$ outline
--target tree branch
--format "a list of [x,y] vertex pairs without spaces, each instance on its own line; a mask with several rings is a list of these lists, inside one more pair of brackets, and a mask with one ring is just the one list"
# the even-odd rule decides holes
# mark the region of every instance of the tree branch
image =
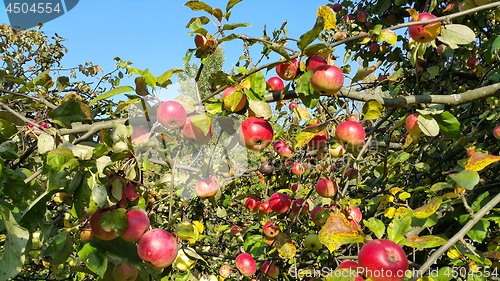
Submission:
[[43,98],[31,96],[24,94],[19,93],[10,91],[8,90],[0,89],[0,92],[23,97],[35,100],[42,103],[48,107],[52,109],[56,109],[58,107],[55,105],[50,103],[50,102]]

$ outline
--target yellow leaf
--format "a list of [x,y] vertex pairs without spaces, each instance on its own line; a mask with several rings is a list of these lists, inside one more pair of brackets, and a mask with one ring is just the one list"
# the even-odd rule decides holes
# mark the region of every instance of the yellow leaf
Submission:
[[317,13],[317,17],[318,17],[322,16],[324,20],[324,30],[333,29],[337,29],[336,24],[336,18],[335,13],[330,7],[325,5],[318,8]]
[[277,250],[281,257],[284,257],[290,259],[294,257],[296,253],[296,248],[293,244],[293,242],[290,237],[286,234],[282,232],[281,231],[275,239],[274,245],[275,245]]
[[420,278],[416,281],[434,281],[434,280],[433,278],[428,276],[425,276]]
[[397,210],[393,207],[389,207],[391,208],[387,208],[384,212],[384,215],[389,218],[393,218],[396,211]]
[[424,29],[423,32],[427,33],[431,36],[429,37],[436,38],[441,32],[441,24],[435,24],[431,25],[427,25]]
[[395,187],[396,188],[392,188],[389,190],[391,194],[395,195],[402,190],[403,190],[403,188]]
[[382,30],[379,36],[378,41],[381,42],[386,42],[394,46],[396,46],[395,45],[397,41],[397,36],[395,32],[391,30]]
[[310,113],[308,109],[304,107],[295,107],[293,111],[298,118],[303,120],[311,118]]
[[192,223],[198,230],[200,234],[203,233],[204,229],[204,225],[201,222],[197,221],[193,221]]
[[456,259],[460,258],[461,255],[459,251],[455,249],[452,249],[447,252],[447,256],[451,259]]
[[336,250],[344,244],[356,243],[360,243],[364,241],[364,235],[359,227],[353,224],[347,220],[344,214],[331,214],[327,221],[319,233],[319,241],[323,244],[332,252]]
[[409,12],[408,13],[412,16],[415,21],[418,21],[419,15],[417,11],[413,9],[407,9],[405,10]]
[[455,198],[458,198],[458,195],[455,193],[453,192],[448,193],[444,194],[444,197],[447,198],[451,199]]
[[414,213],[415,217],[422,219],[430,216],[435,213],[440,206],[444,197],[440,196],[431,199],[430,202],[414,210]]
[[372,39],[368,36],[364,37],[357,42],[357,44],[360,44],[361,45],[369,43],[371,40]]
[[405,200],[411,197],[411,194],[407,192],[404,192],[400,194],[399,197],[400,200]]
[[248,80],[246,80],[242,82],[234,87],[236,91],[241,91],[243,89],[247,89],[248,91],[251,87],[251,82]]
[[411,210],[405,207],[399,207],[396,211],[394,215],[400,219],[407,215],[407,214],[412,211]]
[[387,204],[394,201],[394,197],[390,195],[384,195],[379,201],[379,207],[378,205],[377,210],[381,210],[386,208]]
[[298,148],[303,146],[307,144],[317,135],[321,135],[326,134],[326,129],[323,130],[317,133],[304,131],[300,133],[297,135],[296,140],[295,148]]
[[478,172],[480,171],[489,165],[495,162],[500,161],[500,156],[488,155],[478,151],[476,152],[475,152],[473,156],[469,158],[465,168],[468,170],[476,171]]

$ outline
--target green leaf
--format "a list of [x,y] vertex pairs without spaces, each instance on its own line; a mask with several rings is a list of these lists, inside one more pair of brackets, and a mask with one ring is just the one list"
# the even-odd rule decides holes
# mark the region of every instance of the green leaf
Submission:
[[17,146],[15,142],[11,141],[6,141],[0,144],[0,157],[6,160],[15,159],[15,158],[19,158],[19,156],[16,152],[17,150]]
[[409,216],[405,216],[405,217],[401,219],[395,218],[393,220],[389,225],[388,229],[387,230],[388,239],[397,243],[403,239],[404,238],[404,234],[411,230],[411,217]]
[[115,95],[127,92],[134,91],[134,90],[132,87],[128,86],[121,86],[107,92],[100,95],[94,99],[89,103],[89,106],[91,106],[98,102],[99,101],[115,96]]
[[490,223],[487,219],[483,218],[481,218],[467,233],[468,236],[475,241],[476,241],[481,243],[486,237],[489,232]]
[[377,1],[373,8],[373,12],[377,14],[381,14],[385,12],[386,11],[388,11],[392,3],[392,1],[390,0],[381,0]]
[[266,82],[265,77],[262,71],[258,71],[247,78],[250,82],[251,87],[251,91],[258,96],[260,100],[263,100],[263,98],[266,92]]
[[462,187],[468,190],[472,190],[479,182],[480,181],[480,177],[477,171],[469,170],[464,170],[457,174],[450,174],[450,178]]
[[446,27],[441,29],[441,36],[438,37],[439,40],[447,44],[464,45],[471,43],[476,39],[474,31],[465,25],[457,24],[447,24]]
[[258,101],[250,99],[248,100],[249,104],[249,108],[254,112],[256,117],[261,117],[265,119],[268,119],[272,117],[272,110],[269,104],[264,101]]
[[168,81],[169,81],[173,74],[183,72],[185,71],[182,69],[180,69],[174,68],[167,71],[158,77],[157,77],[156,81],[159,86],[164,87],[165,87],[164,84]]
[[127,228],[129,223],[126,214],[126,209],[121,208],[110,211],[107,211],[102,214],[99,220],[101,226],[105,231],[109,232],[114,230],[118,236],[124,232]]
[[364,220],[363,219],[363,224],[371,231],[377,236],[377,238],[381,239],[385,233],[386,228],[385,227],[384,223],[380,220],[372,217],[368,221]]
[[318,16],[315,24],[312,30],[309,31],[304,34],[300,37],[300,41],[297,44],[300,50],[303,50],[308,46],[315,40],[316,40],[323,30],[325,25],[324,20],[322,16]]
[[36,226],[39,222],[43,220],[44,216],[47,207],[46,203],[52,199],[52,195],[58,191],[54,190],[52,191],[46,191],[33,201],[25,211],[22,216],[20,220],[20,224],[25,227],[32,231],[33,231]]
[[57,149],[48,152],[46,160],[46,164],[43,168],[44,173],[47,173],[49,177],[49,190],[53,190],[60,189],[66,187],[69,183],[67,177],[73,170],[77,168],[78,164],[78,160],[74,156],[70,149],[62,146]]
[[53,237],[49,242],[47,247],[43,249],[42,254],[44,258],[54,265],[62,264],[69,258],[73,251],[73,248],[71,238],[68,236],[69,232],[62,232]]
[[355,83],[364,79],[372,73],[377,69],[375,66],[371,66],[361,69],[359,69],[356,74],[352,80],[352,83]]
[[67,128],[71,128],[71,123],[76,122],[83,122],[90,121],[91,118],[89,105],[76,100],[68,100],[60,105],[53,111],[49,113],[49,117],[50,117],[59,125]]
[[226,10],[227,12],[231,9],[237,4],[242,1],[244,0],[231,0],[227,3]]
[[460,129],[460,123],[457,118],[447,111],[446,111],[442,113],[442,114],[434,116],[434,117],[438,123],[440,130],[441,133],[447,137],[451,138],[456,139],[460,138],[461,134]]
[[102,278],[107,269],[108,262],[106,253],[98,250],[98,249],[87,243],[78,253],[79,258],[86,264],[89,269],[96,273]]
[[500,36],[498,36],[493,42],[491,48],[491,54],[493,55],[500,50]]
[[56,86],[58,90],[59,93],[61,93],[66,87],[70,85],[69,78],[65,76],[61,76],[57,78],[56,82]]
[[[449,281],[453,279],[453,277],[452,268],[448,267],[444,267],[440,269],[439,270],[437,274],[437,278],[434,278],[434,281]],[[434,273],[434,270],[433,271]]]
[[39,154],[44,154],[55,149],[56,148],[56,144],[54,138],[50,135],[46,133],[42,132],[38,137],[38,141],[37,145]]
[[211,127],[210,117],[209,116],[204,114],[199,114],[201,115],[197,115],[191,118],[191,121],[194,126],[202,130],[202,131],[204,135],[208,135],[209,132]]
[[271,50],[272,50],[277,53],[284,57],[286,60],[290,59],[290,57],[288,53],[285,48],[281,45],[277,43],[272,43],[270,46]]
[[249,23],[238,23],[236,24],[226,24],[223,26],[223,30],[233,30],[239,27],[249,27],[253,26]]
[[433,248],[438,247],[446,243],[447,240],[444,239],[440,237],[436,236],[428,235],[430,236],[424,236],[420,237],[416,236],[411,236],[407,238],[403,239],[398,243],[401,245],[408,246],[413,248],[417,248],[417,250],[422,250],[426,248]]
[[432,116],[419,114],[418,119],[417,121],[420,128],[425,135],[430,136],[436,136],[439,134],[439,130],[440,128],[438,123]]
[[198,11],[202,10],[208,12],[206,13],[212,14],[213,12],[212,7],[207,4],[203,2],[199,1],[189,1],[184,5],[190,8],[194,11]]
[[1,254],[0,257],[0,281],[5,281],[19,274],[24,265],[26,245],[29,239],[29,232],[18,224],[7,206],[0,205],[0,217],[1,217],[8,236]]

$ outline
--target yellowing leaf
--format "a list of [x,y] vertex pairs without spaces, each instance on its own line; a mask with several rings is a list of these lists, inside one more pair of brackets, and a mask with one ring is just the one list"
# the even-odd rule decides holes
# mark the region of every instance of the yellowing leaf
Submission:
[[377,210],[380,210],[385,209],[386,205],[389,203],[394,201],[394,197],[390,195],[384,195],[379,201],[379,207],[378,205]]
[[389,190],[392,195],[395,195],[399,192],[403,190],[403,188],[395,187],[396,188],[392,188]]
[[303,146],[307,144],[317,135],[322,135],[326,133],[326,129],[316,133],[304,131],[300,133],[299,134],[296,138],[297,143],[296,141],[295,147],[296,149]]
[[295,115],[300,119],[304,120],[306,119],[310,119],[311,117],[310,113],[308,109],[304,107],[295,107],[293,111],[294,111]]
[[414,213],[415,217],[422,219],[430,216],[435,213],[440,206],[444,197],[440,196],[431,199],[430,202],[414,210]]
[[425,277],[422,277],[416,280],[419,281],[434,281],[434,280],[433,278],[428,276],[423,276]]
[[461,255],[459,251],[455,249],[452,249],[447,252],[447,256],[451,259],[456,259],[460,258]]
[[500,260],[500,251],[487,251],[489,252],[485,252],[484,255],[486,258]]
[[411,194],[407,192],[404,192],[400,194],[399,197],[400,200],[405,200],[411,197]]
[[391,208],[387,208],[384,212],[384,215],[388,218],[393,218],[396,211],[397,210],[393,207],[389,207]]
[[428,34],[433,38],[437,37],[441,32],[441,24],[431,24],[433,25],[428,25],[424,28],[423,32]]
[[234,87],[236,91],[241,91],[243,89],[249,90],[251,88],[251,84],[250,80],[246,80],[242,82]]
[[465,169],[479,172],[480,171],[489,165],[495,162],[500,161],[500,156],[488,155],[485,154],[481,152],[477,151],[472,157],[470,157],[467,163]]
[[410,212],[411,212],[411,210],[405,207],[399,207],[396,211],[394,215],[399,218],[400,218],[400,219],[404,217]]
[[367,119],[376,119],[380,118],[381,115],[383,110],[383,107],[380,102],[375,100],[372,100],[367,102],[363,105],[362,112],[363,116]]
[[290,259],[294,257],[296,253],[296,248],[293,244],[293,242],[290,237],[286,234],[282,232],[280,232],[276,238],[274,245],[275,245],[277,250],[281,257],[284,257]]
[[399,244],[402,245],[408,246],[413,248],[417,248],[417,250],[422,250],[425,248],[431,248],[438,247],[446,243],[447,240],[444,239],[440,237],[436,236],[428,235],[430,236],[421,236],[423,237],[415,236],[411,236],[400,241]]
[[391,30],[382,30],[380,34],[379,35],[378,41],[381,42],[385,42],[394,46],[396,46],[395,45],[397,41],[397,36],[395,32]]
[[419,15],[417,11],[413,9],[406,9],[406,10],[410,15],[411,16],[412,16],[415,21],[418,21]]
[[352,81],[352,83],[355,83],[362,80],[375,71],[378,68],[375,66],[371,66],[358,70]]
[[318,235],[319,235],[319,241],[323,244],[332,252],[336,250],[344,244],[355,243],[359,243],[364,241],[364,236],[360,228],[352,224],[346,218],[343,214],[331,214],[326,223],[320,231]]
[[324,21],[324,30],[335,29],[337,29],[336,24],[336,17],[334,12],[330,7],[325,5],[318,8],[317,13],[317,17],[318,17],[322,16]]
[[201,222],[197,221],[193,221],[192,223],[197,229],[200,234],[203,233],[204,229],[204,225]]

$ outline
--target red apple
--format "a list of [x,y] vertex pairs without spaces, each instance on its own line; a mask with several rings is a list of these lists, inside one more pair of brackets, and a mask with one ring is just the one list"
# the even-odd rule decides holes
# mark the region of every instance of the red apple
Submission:
[[342,5],[338,3],[332,5],[332,9],[334,12],[338,12],[342,10]]
[[218,190],[218,186],[216,182],[212,179],[210,178],[206,178],[201,180],[200,180],[196,183],[195,188],[195,192],[197,196],[201,199],[211,198],[212,197],[216,195]]
[[271,92],[281,92],[284,88],[284,82],[278,77],[272,77],[267,81],[266,85],[267,89]]
[[[302,207],[301,213],[306,215],[309,210],[309,204],[306,202],[305,202],[304,198],[298,198],[296,199],[295,199],[292,205],[292,210],[297,213],[299,213],[300,208]],[[302,206],[303,204],[303,208]]]
[[359,222],[362,220],[362,214],[358,207],[352,206],[349,210],[348,212],[349,216],[350,217],[356,221]]
[[145,233],[141,238],[137,246],[138,254],[141,259],[147,263],[151,264],[154,268],[161,269],[165,268],[169,266],[173,263],[177,256],[178,252],[178,246],[175,237],[170,233],[162,229],[156,228]]
[[357,273],[358,267],[360,267],[359,264],[353,261],[349,261],[345,260],[338,266],[337,270],[351,270],[352,268],[353,272],[352,275],[345,275],[348,276],[353,276],[355,277],[354,281],[362,281],[366,280]]
[[352,179],[353,178],[357,178],[358,176],[358,171],[356,170],[357,169],[349,168],[346,173],[347,176]]
[[148,217],[144,211],[138,210],[132,210],[127,213],[128,225],[127,229],[125,231],[121,236],[123,240],[130,242],[136,242],[140,240],[140,239],[150,226],[150,222]]
[[[415,41],[421,43],[427,43],[437,38],[440,33],[441,26],[441,22],[437,22],[426,25],[421,25],[409,26],[408,30],[410,37]],[[438,17],[428,13],[419,13],[417,21],[424,21],[434,19]],[[410,22],[414,22],[415,20],[413,17]],[[431,34],[428,29],[434,30]]]
[[133,185],[135,184],[129,183],[126,188],[125,193],[126,197],[131,201],[135,200],[137,197],[141,197],[136,193],[135,188],[137,186]]
[[273,145],[273,148],[275,152],[279,152],[279,149],[283,146],[287,146],[285,141],[280,140],[276,140]]
[[276,280],[278,277],[280,272],[278,267],[273,263],[269,261],[265,261],[262,265],[261,269],[264,274],[266,275],[267,279],[274,280]]
[[353,16],[351,15],[344,15],[343,18],[344,22],[347,23],[348,23],[353,20]]
[[440,44],[437,49],[437,53],[440,55],[443,55],[444,54],[447,47],[446,45],[442,44]]
[[333,147],[330,150],[330,155],[335,158],[338,158],[344,155],[346,151],[341,144],[338,143],[331,146]]
[[223,264],[220,268],[219,273],[223,278],[229,278],[232,272],[232,268],[227,264]]
[[358,21],[363,23],[367,21],[367,19],[368,15],[366,11],[359,11],[357,15],[357,19]]
[[259,118],[254,117],[250,117],[243,121],[239,131],[241,144],[245,144],[245,146],[249,149],[257,151],[261,151],[268,147],[272,140],[273,136],[273,128],[266,120]]
[[317,182],[316,189],[317,193],[321,196],[327,198],[331,198],[335,197],[336,194],[338,189],[336,182],[323,178],[325,179],[321,179]]
[[197,34],[194,39],[195,44],[197,48],[206,48],[208,45],[208,41],[206,37],[201,35],[199,35]]
[[276,68],[276,72],[278,76],[282,79],[287,81],[292,80],[294,79],[296,74],[299,67],[299,63],[298,63],[297,59],[293,59],[293,60],[279,64]]
[[[212,126],[210,123],[210,128],[208,132],[205,134],[203,130],[194,123],[192,119],[194,118],[198,119],[202,117],[201,115],[188,116],[184,124],[183,129],[183,138],[193,143],[201,146],[207,144],[211,139],[213,131],[212,130]],[[209,117],[205,116],[203,117],[207,118]],[[207,119],[207,122],[209,122],[209,119]]]
[[[328,137],[328,135],[325,131],[325,134],[317,135],[315,136],[309,141],[308,146],[309,146],[314,149],[317,149],[322,147],[326,144]],[[317,125],[309,125],[311,126],[307,126],[307,128],[315,127]]]
[[479,63],[478,59],[474,57],[472,57],[467,60],[467,65],[469,68],[473,68],[477,66]]
[[112,274],[114,281],[133,281],[137,278],[138,272],[138,268],[128,263],[124,262],[120,264],[117,264],[113,267]]
[[292,174],[295,175],[302,175],[305,171],[305,170],[302,164],[300,163],[294,163],[291,169]]
[[255,261],[250,254],[246,253],[240,253],[236,258],[236,266],[240,272],[243,276],[248,277],[254,275],[257,270],[257,267]]
[[291,104],[290,102],[289,109],[293,111],[294,108],[298,107],[298,104],[294,102],[292,102]]
[[272,212],[272,209],[270,208],[269,201],[264,201],[260,206],[259,210],[263,213],[266,214],[268,214]]
[[348,120],[349,118],[349,122],[350,121],[356,122],[358,118],[356,115],[349,115]]
[[100,222],[100,218],[102,214],[109,210],[110,209],[104,209],[98,208],[95,213],[91,216],[90,220],[90,224],[92,229],[93,234],[97,237],[103,240],[111,240],[117,237],[115,232],[114,230],[110,231],[109,232],[104,230],[101,226]]
[[266,160],[261,165],[259,171],[264,175],[268,175],[266,176],[272,175],[274,171],[274,167],[272,163],[270,161]]
[[493,135],[496,139],[500,139],[500,125],[497,125],[493,130]]
[[93,233],[90,225],[88,223],[83,229],[80,234],[80,237],[81,241],[87,241],[92,240],[93,236]]
[[291,188],[292,192],[295,193],[296,192],[298,188],[298,184],[293,184]]
[[289,147],[285,145],[286,146],[281,146],[279,150],[278,149],[278,154],[282,157],[286,158],[290,158],[293,157],[294,153]]
[[279,214],[282,214],[288,211],[290,207],[291,203],[291,199],[288,195],[280,193],[274,193],[270,198],[269,203],[272,210]]
[[364,128],[360,124],[356,122],[350,121],[345,121],[337,126],[335,133],[336,138],[341,144],[345,149],[355,149],[363,146],[365,142],[365,138],[366,136]]
[[420,128],[419,129],[418,119],[419,113],[414,113],[410,115],[409,115],[406,120],[405,122],[405,126],[410,135],[414,136],[418,136],[421,135],[422,132]]
[[169,129],[175,129],[181,127],[185,122],[186,118],[186,112],[183,106],[179,102],[173,101],[167,101],[162,103],[159,107],[157,111],[157,115],[158,121],[161,125]]
[[371,53],[375,53],[376,52],[380,49],[380,45],[377,43],[371,43],[369,46],[369,50]]
[[385,19],[385,21],[386,25],[391,26],[396,24],[397,22],[397,16],[394,14],[392,13],[388,15]]
[[347,38],[347,36],[346,32],[342,31],[336,31],[338,32],[334,33],[334,40],[338,40],[336,41],[342,40],[346,38]]
[[475,147],[470,147],[472,148],[467,149],[466,154],[468,158],[469,156],[469,158],[473,156],[475,153]]
[[358,256],[358,263],[364,270],[362,274],[374,281],[402,281],[404,278],[409,265],[406,253],[403,250],[399,245],[392,241],[384,239],[376,239],[378,240],[373,240],[365,244],[361,249]]
[[267,245],[272,245],[274,242],[275,238],[269,238],[264,236],[264,240]]
[[[245,95],[239,91],[236,91],[236,89],[232,87],[227,87],[223,92],[221,98],[222,101],[225,109],[229,112],[238,112],[244,108],[246,104],[246,95]],[[241,94],[241,98],[238,100],[236,100],[238,94],[234,94],[237,93]]]
[[321,226],[325,224],[325,223],[328,218],[325,214],[317,214],[321,211],[326,211],[326,209],[318,206],[318,207],[313,208],[313,209],[311,212],[311,218],[313,222],[317,225]]
[[270,221],[268,221],[263,227],[263,233],[269,238],[273,238],[277,236],[280,232],[280,229],[278,224],[274,222]]
[[230,234],[234,236],[238,236],[242,234],[241,233],[242,229],[239,226],[235,225],[233,226],[232,226],[230,230]]
[[258,211],[260,206],[260,202],[258,198],[255,196],[251,196],[246,200],[245,205],[251,212],[256,212]]
[[325,57],[319,56],[313,56],[309,58],[308,58],[306,63],[307,65],[306,70],[308,71],[312,71],[317,67],[323,65],[327,65],[327,63],[324,58]]
[[149,130],[148,132],[144,127],[138,126],[133,126],[133,131],[130,138],[133,145],[138,145],[144,142],[147,138],[149,134]]
[[338,92],[343,87],[344,77],[341,69],[336,66],[326,65],[315,67],[314,72],[312,77],[310,81],[311,85],[315,91],[325,95],[332,95]]

